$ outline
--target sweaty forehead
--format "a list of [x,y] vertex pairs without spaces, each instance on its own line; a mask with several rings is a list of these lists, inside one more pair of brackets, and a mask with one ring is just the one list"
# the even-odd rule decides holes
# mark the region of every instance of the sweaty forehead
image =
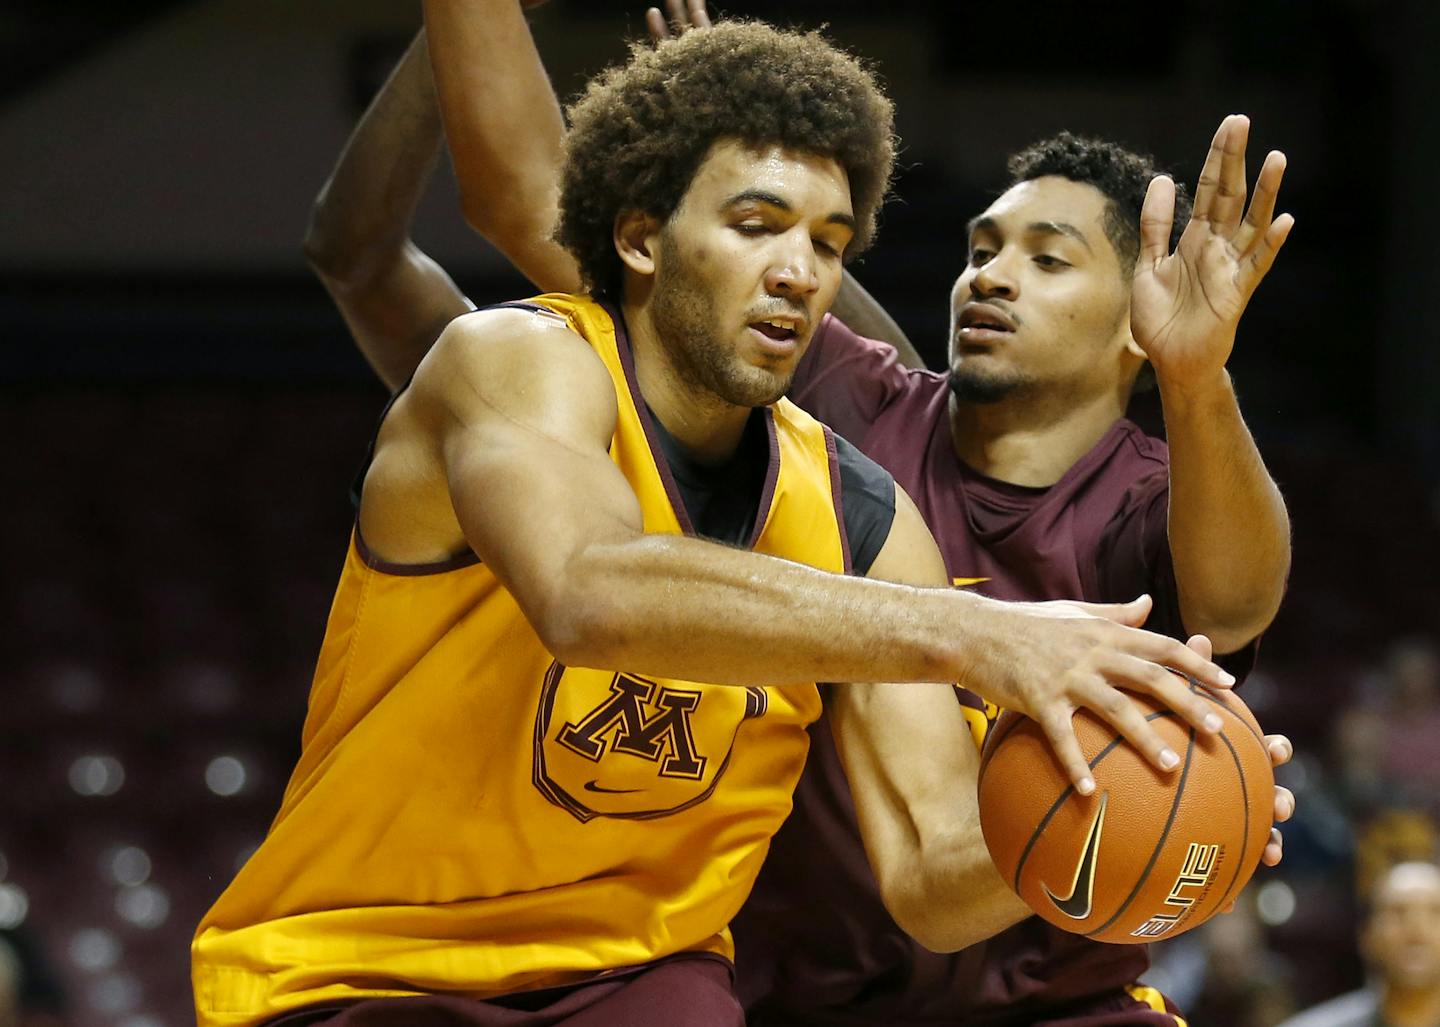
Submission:
[[1057,176],[1046,176],[1016,184],[1004,192],[976,219],[977,223],[989,221],[1007,235],[1026,231],[1032,225],[1067,225],[1078,229],[1092,248],[1107,244],[1103,221],[1107,203],[1106,197],[1093,186]]
[[723,203],[732,198],[747,193],[768,194],[784,200],[786,204],[814,215],[825,216],[836,213],[848,216],[853,212],[848,177],[844,169],[834,159],[773,144],[755,147],[730,138],[715,143],[706,154],[687,191],[687,201],[703,197],[707,203]]

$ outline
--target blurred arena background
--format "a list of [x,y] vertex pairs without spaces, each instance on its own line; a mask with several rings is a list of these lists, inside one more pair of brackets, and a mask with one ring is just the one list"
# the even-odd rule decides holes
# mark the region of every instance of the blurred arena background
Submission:
[[[15,990],[27,1024],[157,1027],[190,1023],[188,941],[196,921],[266,829],[296,751],[310,674],[351,517],[347,491],[384,398],[299,252],[311,202],[358,115],[419,22],[414,0],[131,0],[6,0],[0,7],[0,425],[6,438],[0,522],[0,1004]],[[875,61],[898,102],[904,167],[876,249],[855,269],[936,367],[945,344],[948,287],[964,262],[964,224],[1002,184],[1006,153],[1060,128],[1104,135],[1153,152],[1190,182],[1219,117],[1234,110],[1252,115],[1251,170],[1272,146],[1291,157],[1280,206],[1298,216],[1297,230],[1248,312],[1232,365],[1247,416],[1289,501],[1297,544],[1290,594],[1243,694],[1269,730],[1290,733],[1298,755],[1281,777],[1301,799],[1279,871],[1261,871],[1237,914],[1157,950],[1156,982],[1191,1010],[1193,1027],[1260,1026],[1361,982],[1354,898],[1390,859],[1435,856],[1440,798],[1440,336],[1432,310],[1439,297],[1440,6],[1425,0],[1226,0],[1143,3],[791,0],[716,4],[720,12],[816,25]],[[555,0],[530,20],[563,97],[643,30],[640,2]],[[479,303],[527,294],[526,284],[464,226],[445,170],[420,213],[416,237]]]

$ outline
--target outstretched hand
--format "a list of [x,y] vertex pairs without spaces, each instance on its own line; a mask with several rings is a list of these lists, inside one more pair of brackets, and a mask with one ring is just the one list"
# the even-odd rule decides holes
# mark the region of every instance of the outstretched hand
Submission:
[[1253,293],[1268,272],[1295,223],[1291,214],[1274,215],[1277,194],[1287,162],[1282,152],[1272,150],[1265,159],[1249,209],[1245,210],[1246,193],[1245,153],[1250,120],[1241,114],[1226,116],[1215,135],[1198,182],[1192,216],[1173,254],[1168,251],[1174,216],[1175,188],[1172,179],[1161,175],[1151,182],[1141,212],[1140,247],[1132,288],[1131,323],[1133,337],[1148,356],[1162,384],[1199,382],[1223,369],[1233,348],[1238,321]]
[[1119,605],[1064,601],[992,604],[986,611],[1003,619],[992,634],[998,644],[972,651],[972,667],[959,683],[992,702],[1032,718],[1045,734],[1059,762],[1079,793],[1089,795],[1096,787],[1071,719],[1076,709],[1084,707],[1116,729],[1158,770],[1173,771],[1181,760],[1125,690],[1151,696],[1198,730],[1212,735],[1224,726],[1211,704],[1191,690],[1190,679],[1212,688],[1230,688],[1236,679],[1211,661],[1210,640],[1197,634],[1186,643],[1140,629],[1153,607],[1149,596]]
[[706,0],[665,0],[665,14],[657,7],[648,8],[646,12],[646,24],[653,42],[658,43],[672,36],[679,36],[694,28],[709,28],[712,24],[706,8]]

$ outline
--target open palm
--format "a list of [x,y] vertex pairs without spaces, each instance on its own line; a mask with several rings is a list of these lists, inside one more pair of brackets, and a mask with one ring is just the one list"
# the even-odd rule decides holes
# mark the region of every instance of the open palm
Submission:
[[1168,248],[1174,216],[1175,188],[1169,177],[1159,176],[1150,183],[1141,213],[1140,248],[1132,287],[1131,328],[1135,340],[1147,354],[1161,380],[1192,381],[1223,368],[1233,347],[1237,323],[1254,291],[1268,271],[1295,222],[1289,213],[1274,217],[1275,202],[1285,167],[1284,155],[1274,150],[1266,156],[1249,210],[1245,211],[1246,192],[1245,155],[1250,121],[1241,114],[1225,117],[1214,137],[1197,186],[1193,213],[1173,255]]

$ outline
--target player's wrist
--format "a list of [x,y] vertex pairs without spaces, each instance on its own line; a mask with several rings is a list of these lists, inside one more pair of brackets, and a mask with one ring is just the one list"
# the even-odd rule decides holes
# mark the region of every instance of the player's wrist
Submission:
[[1234,393],[1231,378],[1225,367],[1221,366],[1215,368],[1184,373],[1167,373],[1156,367],[1156,379],[1166,417],[1170,419],[1190,413],[1201,413],[1212,409],[1216,401],[1234,403]]
[[952,592],[960,610],[950,621],[950,628],[945,634],[952,646],[954,673],[950,676],[957,684],[998,705],[1014,707],[1018,698],[1007,693],[1003,685],[1014,662],[1011,645],[1023,632],[1023,626],[1015,624],[1015,607],[1022,604],[1008,604],[966,591]]

